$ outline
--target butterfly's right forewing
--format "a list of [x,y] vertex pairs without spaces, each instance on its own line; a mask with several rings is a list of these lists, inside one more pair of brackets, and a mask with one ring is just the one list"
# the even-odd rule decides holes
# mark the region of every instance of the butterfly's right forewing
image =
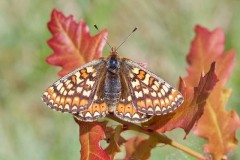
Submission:
[[80,67],[57,81],[44,92],[42,98],[45,103],[51,108],[61,112],[78,113],[88,109],[91,105],[92,105],[97,86],[98,82],[98,77],[102,75],[104,72],[106,63],[105,63],[104,59],[98,59],[84,65],[84,66]]

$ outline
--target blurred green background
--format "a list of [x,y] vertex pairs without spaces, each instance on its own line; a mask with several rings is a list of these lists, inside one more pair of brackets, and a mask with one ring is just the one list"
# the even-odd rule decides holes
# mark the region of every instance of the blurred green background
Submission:
[[[46,25],[50,18],[50,13],[54,7],[61,11],[66,15],[73,14],[76,20],[84,19],[89,26],[92,34],[98,33],[92,26],[96,23],[101,28],[107,28],[109,32],[109,42],[113,45],[118,45],[130,32],[136,25],[140,29],[121,47],[119,51],[121,55],[139,62],[144,62],[148,63],[148,68],[173,85],[177,83],[179,75],[186,76],[185,69],[187,65],[185,59],[189,49],[190,43],[194,36],[194,25],[199,24],[212,30],[217,27],[223,28],[226,34],[226,50],[233,48],[235,49],[237,58],[234,71],[227,87],[234,89],[231,97],[228,103],[227,110],[234,108],[240,114],[240,103],[239,99],[240,91],[240,65],[239,61],[240,41],[240,1],[236,0],[199,0],[195,1],[191,0],[159,0],[145,1],[131,0],[127,1],[121,0],[116,1],[106,0],[96,1],[98,0],[51,0],[0,0],[0,7],[0,119],[0,160],[15,160],[19,159],[30,160],[39,160],[48,159],[52,160],[79,159],[78,127],[71,116],[67,114],[62,114],[51,110],[41,101],[40,96],[45,89],[58,78],[57,73],[59,68],[47,65],[45,61],[46,56],[52,53],[45,41],[51,37]],[[194,158],[169,146],[161,146],[153,148],[151,159],[194,159]],[[201,153],[202,153],[202,146],[206,141],[194,136],[191,132],[186,141],[182,140],[184,134],[182,130],[178,129],[166,134],[173,139],[188,146]],[[240,146],[237,150],[229,154],[230,159],[238,159],[240,156]],[[105,47],[104,54],[106,55],[110,48]],[[238,132],[238,138],[240,138],[240,132]],[[119,158],[123,157],[123,154],[117,157]],[[161,67],[158,66],[161,61]]]

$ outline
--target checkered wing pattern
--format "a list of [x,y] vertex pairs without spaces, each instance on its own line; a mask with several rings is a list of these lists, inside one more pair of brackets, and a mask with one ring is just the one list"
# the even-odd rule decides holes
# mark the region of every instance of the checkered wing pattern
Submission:
[[127,82],[128,84],[126,77],[126,72],[122,72],[120,73],[121,85],[121,96],[118,104],[115,111],[114,112],[115,116],[116,116],[121,119],[125,121],[127,121],[133,123],[142,123],[147,121],[153,117],[144,113],[138,112],[138,110],[134,107],[132,103],[132,99],[129,90],[130,92]]
[[150,115],[163,115],[173,111],[183,103],[183,97],[180,92],[175,89],[163,80],[143,67],[136,63],[128,59],[124,59],[122,62],[122,67],[124,71],[128,76],[127,78],[129,83],[128,84],[131,95],[133,105],[134,105],[139,112]]
[[[77,113],[82,112],[88,109],[89,109],[89,113],[96,109],[89,108],[93,103],[94,98],[97,87],[99,83],[99,77],[101,77],[102,76],[98,74],[104,74],[103,69],[105,69],[106,65],[104,60],[100,59],[91,62],[77,69],[63,77],[57,81],[44,92],[42,98],[45,103],[51,108],[62,112]],[[100,103],[97,106],[96,110],[101,106]],[[87,111],[86,113],[87,115],[84,117],[88,117],[88,113]],[[82,113],[83,114],[86,112]]]
[[147,121],[153,117],[146,114],[144,114],[140,112],[133,106],[131,102],[126,100],[127,99],[121,99],[118,104],[115,111],[114,112],[115,116],[116,116],[121,119],[125,121],[127,121],[133,123],[142,123]]
[[105,117],[108,113],[108,111],[106,103],[102,100],[95,100],[91,106],[86,110],[82,112],[75,114],[74,115],[76,118],[82,121],[88,122],[92,122],[98,120],[100,118]]

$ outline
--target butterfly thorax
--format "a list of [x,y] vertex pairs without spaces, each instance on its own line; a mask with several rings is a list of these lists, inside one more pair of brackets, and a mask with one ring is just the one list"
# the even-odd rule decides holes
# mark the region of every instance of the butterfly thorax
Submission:
[[118,58],[117,55],[110,55],[107,61],[107,69],[105,81],[105,101],[108,107],[109,112],[113,112],[116,107],[117,103],[118,105],[120,95],[121,93],[121,85],[119,76],[120,68],[120,63]]

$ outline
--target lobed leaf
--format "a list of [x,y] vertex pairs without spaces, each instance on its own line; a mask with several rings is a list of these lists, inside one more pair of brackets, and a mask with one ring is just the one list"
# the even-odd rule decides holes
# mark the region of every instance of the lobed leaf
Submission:
[[196,121],[200,118],[203,113],[204,106],[211,90],[212,90],[215,85],[217,81],[217,78],[215,74],[215,63],[213,63],[208,73],[203,77],[201,75],[200,80],[198,86],[193,88],[194,87],[187,87],[183,79],[181,77],[180,80],[180,91],[183,95],[185,99],[183,104],[176,110],[169,114],[161,116],[158,116],[154,117],[148,129],[154,130],[158,132],[162,132],[169,131],[176,128],[181,128],[185,130],[186,134],[187,135],[190,131],[194,125]]
[[66,17],[60,12],[55,9],[52,12],[50,21],[48,23],[48,28],[52,34],[52,38],[48,40],[48,45],[53,49],[54,53],[47,57],[46,61],[49,64],[62,67],[62,70],[58,74],[59,76],[63,76],[71,71],[84,64],[102,56],[102,52],[105,42],[104,37],[108,36],[107,35],[107,31],[105,29],[98,34],[92,37],[89,32],[89,29],[85,22],[82,20],[79,22],[75,22],[72,15]]
[[235,52],[233,51],[224,52],[224,43],[225,39],[223,31],[220,29],[215,29],[214,31],[210,31],[200,26],[195,27],[196,36],[194,39],[189,53],[187,59],[189,66],[187,69],[189,75],[186,77],[184,79],[187,85],[192,85],[196,84],[197,75],[206,72],[213,61],[216,61],[216,74],[219,80],[207,100],[205,110],[204,108],[204,113],[198,122],[194,129],[194,133],[208,140],[208,142],[204,147],[204,151],[211,154],[214,159],[221,159],[225,157],[228,152],[236,148],[237,142],[236,136],[236,131],[240,126],[240,122],[239,117],[236,112],[232,109],[229,113],[225,109],[226,103],[230,95],[229,90],[224,88],[226,83],[229,78],[233,68],[235,57]]
[[[62,67],[62,70],[58,73],[60,77],[68,73],[80,66],[96,58],[102,57],[102,50],[105,43],[104,37],[108,36],[107,35],[107,31],[105,30],[94,36],[90,36],[89,29],[85,22],[81,20],[80,22],[75,22],[72,15],[67,17],[66,17],[60,12],[55,9],[52,12],[50,21],[48,24],[49,29],[52,34],[52,38],[48,41],[48,45],[52,48],[54,52],[52,55],[48,56],[46,60],[48,64]],[[97,122],[87,123],[79,121],[76,118],[75,120],[78,124],[80,128],[81,157],[82,160],[98,159],[100,160],[111,159],[108,155],[101,147],[99,142],[105,138],[104,128],[106,128],[106,122]]]
[[107,122],[90,122],[92,123],[79,121],[76,118],[75,120],[78,124],[80,128],[80,135],[81,151],[81,160],[93,160],[91,159],[100,160],[106,160],[110,159],[109,155],[102,149],[99,143],[100,143],[101,139],[102,141],[105,137],[105,135],[104,131],[106,127]]
[[134,159],[138,160],[145,159],[149,159],[151,153],[151,149],[155,147],[158,142],[157,141],[153,136],[150,136],[149,139],[145,139],[141,137],[135,137],[128,140],[125,144],[126,151],[126,155],[124,159],[125,160]]

